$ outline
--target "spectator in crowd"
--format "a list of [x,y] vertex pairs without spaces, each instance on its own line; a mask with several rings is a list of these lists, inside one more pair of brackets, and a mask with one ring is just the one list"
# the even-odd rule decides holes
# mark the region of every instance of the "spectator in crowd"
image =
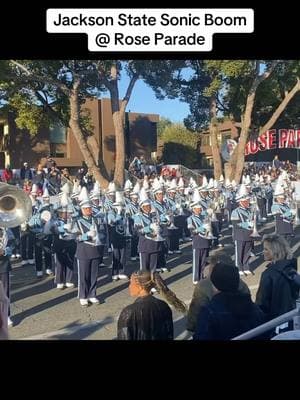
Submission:
[[[222,262],[228,265],[233,265],[232,262],[231,257],[223,251],[220,251],[209,257],[209,264],[207,267],[208,276],[204,279],[200,280],[195,287],[191,303],[189,309],[187,317],[187,330],[194,333],[196,329],[197,318],[202,307],[206,306],[215,294],[215,290],[211,281],[210,276],[216,264]],[[244,281],[240,279],[238,289],[240,293],[248,294],[249,296],[250,292],[247,285]]]
[[[290,277],[292,272],[297,271],[297,259],[293,258],[291,250],[286,240],[281,236],[274,234],[263,237],[263,247],[264,259],[269,262],[261,276],[261,278],[256,296],[256,303],[266,315],[268,320],[275,318],[295,308],[297,299],[299,295],[299,288]],[[286,330],[292,329],[292,321],[276,328],[276,333]]]
[[84,168],[80,168],[80,170],[79,168],[76,175],[76,179],[78,180],[80,187],[85,186],[85,183],[83,177],[84,179],[85,172]]
[[33,184],[36,184],[38,189],[38,195],[40,195],[43,191],[43,186],[45,182],[45,172],[43,168],[42,164],[38,164],[36,173],[34,177],[33,178]]
[[49,185],[49,191],[50,195],[54,195],[58,193],[60,188],[61,180],[61,174],[59,170],[56,166],[56,163],[54,162],[50,169],[50,170],[47,177],[48,177]]
[[281,164],[280,160],[279,159],[278,155],[275,155],[272,163],[272,166],[277,169],[280,168]]
[[46,158],[46,166],[48,173],[49,173],[52,167],[55,166],[56,166],[56,164],[52,157],[49,154]]
[[13,172],[11,168],[10,169],[10,165],[7,165],[5,169],[4,169],[2,173],[2,177],[1,177],[3,182],[10,184],[12,184],[13,178]]
[[[198,316],[194,340],[229,340],[258,326],[265,322],[265,316],[259,307],[251,301],[251,297],[249,293],[243,293],[239,292],[240,275],[237,267],[219,262],[214,267],[210,275],[210,279],[214,287],[215,294],[207,305],[202,307]],[[259,337],[259,339],[266,338],[266,335]]]
[[20,178],[23,183],[25,180],[29,180],[31,181],[33,177],[33,174],[30,168],[29,167],[27,162],[24,162],[23,166],[20,170]]
[[29,180],[25,179],[23,183],[23,190],[29,195],[31,193],[32,187],[32,182]]
[[157,289],[162,296],[179,311],[185,313],[186,307],[184,303],[180,301],[172,291],[168,289],[164,282],[158,273],[151,274],[149,271],[139,271],[131,275],[129,290],[132,297],[137,297],[137,300],[132,304],[124,308],[121,313],[118,322],[118,340],[173,340],[173,325],[172,312],[167,303],[152,296],[151,290]]

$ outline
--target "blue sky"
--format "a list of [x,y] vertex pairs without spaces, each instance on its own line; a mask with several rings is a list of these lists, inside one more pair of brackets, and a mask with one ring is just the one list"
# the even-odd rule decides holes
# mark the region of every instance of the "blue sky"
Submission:
[[[127,107],[127,111],[145,113],[151,113],[158,114],[162,117],[168,118],[174,122],[183,122],[183,120],[189,113],[189,108],[187,104],[176,100],[172,100],[168,99],[162,100],[157,99],[152,89],[148,86],[141,80],[138,80],[135,85],[129,102]],[[119,90],[120,98],[124,97],[128,84],[128,77],[124,76],[126,74],[122,74],[121,80],[119,82]]]

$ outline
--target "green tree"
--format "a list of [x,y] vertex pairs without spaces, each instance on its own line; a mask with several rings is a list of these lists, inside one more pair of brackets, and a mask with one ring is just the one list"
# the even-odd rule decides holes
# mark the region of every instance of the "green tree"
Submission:
[[164,143],[163,152],[163,159],[166,164],[183,164],[190,168],[195,168],[199,165],[200,157],[198,149],[199,141],[200,139],[199,134],[194,133],[185,128],[184,124],[174,124],[172,123],[167,125],[161,135],[161,139]]
[[[94,136],[88,128],[88,117],[83,111],[83,104],[86,98],[98,96],[105,91],[110,92],[113,121],[115,129],[116,143],[116,159],[114,175],[114,181],[121,187],[124,182],[125,154],[124,133],[125,111],[138,75],[137,68],[143,68],[140,61],[122,63],[118,60],[108,61],[74,60],[40,61],[12,61],[10,75],[7,79],[17,83],[7,88],[7,96],[10,100],[10,104],[18,113],[17,122],[18,126],[28,128],[32,133],[36,133],[41,124],[49,124],[49,120],[60,120],[72,129],[87,166],[93,173],[95,178],[102,186],[106,186],[108,174],[103,163],[101,149]],[[123,99],[119,99],[118,81],[123,68],[130,77],[130,81]]]
[[225,175],[239,182],[241,177],[244,164],[244,150],[250,134],[253,130],[257,135],[271,128],[287,109],[288,105],[300,89],[300,85],[298,81],[300,61],[228,60],[185,60],[184,65],[177,64],[171,79],[166,80],[159,77],[156,81],[152,80],[148,82],[159,98],[169,97],[173,98],[177,96],[180,100],[187,102],[190,106],[191,113],[184,121],[187,127],[195,130],[209,126],[211,138],[215,175],[217,179],[222,170],[222,166],[217,139],[217,122],[219,116],[228,117],[241,125],[237,146],[228,164],[225,165]]
[[171,125],[172,123],[173,122],[169,119],[164,117],[160,117],[160,119],[157,125],[157,132],[158,138],[161,138],[162,134],[167,126]]

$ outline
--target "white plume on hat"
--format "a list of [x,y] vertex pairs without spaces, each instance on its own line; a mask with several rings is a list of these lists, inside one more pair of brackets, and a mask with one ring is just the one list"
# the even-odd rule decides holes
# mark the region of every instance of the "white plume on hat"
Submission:
[[213,186],[215,190],[218,189],[219,190],[220,189],[219,182],[216,180],[214,180]]
[[160,175],[159,182],[162,187],[166,184],[164,179],[162,175],[161,177]]
[[93,194],[96,194],[100,195],[101,193],[101,189],[99,184],[96,180],[93,187]]
[[153,182],[152,188],[153,192],[154,193],[160,191],[164,190],[163,189],[163,188],[160,182],[156,177]]
[[146,191],[149,190],[150,186],[149,188],[149,183],[147,179],[144,179],[143,183],[143,187]]
[[246,184],[246,178],[244,174],[242,177],[242,183],[245,184]]
[[80,201],[79,205],[81,206],[79,207],[86,207],[84,208],[91,207],[92,205],[89,198],[88,192],[86,187],[82,187],[82,188],[79,195],[78,196],[78,200]]
[[119,191],[116,191],[115,196],[115,203],[114,201],[113,205],[118,206],[123,206],[125,203],[124,196],[123,192]]
[[47,187],[45,187],[43,193],[42,197],[45,198],[49,198],[50,196],[49,197],[49,192]]
[[264,183],[264,179],[262,175],[260,175],[259,181],[260,183]]
[[176,191],[177,189],[177,185],[175,177],[174,179],[172,179],[171,183],[170,183],[168,188],[167,191]]
[[207,179],[205,175],[203,175],[201,188],[204,189],[208,184],[208,183]]
[[236,200],[239,201],[248,199],[250,196],[248,192],[245,184],[241,184],[239,188],[236,196]]
[[131,190],[133,186],[131,181],[128,179],[127,179],[124,186],[124,191],[126,191]]
[[229,178],[226,178],[225,185],[225,187],[229,188],[231,185],[232,187],[232,185]]
[[147,204],[151,205],[149,204],[151,204],[150,198],[149,200],[148,195],[144,187],[143,186],[140,192],[139,205],[141,206]]
[[61,193],[71,194],[70,193],[70,186],[67,182],[61,187],[60,191],[61,189]]
[[140,191],[140,183],[138,182],[136,182],[135,186],[134,186],[132,191],[131,191],[130,195],[136,194],[139,195]]
[[114,182],[110,182],[107,188],[106,192],[107,194],[110,193],[115,193],[116,191],[116,186]]
[[178,185],[178,188],[184,188],[184,181],[182,177],[180,177],[178,183],[177,187]]
[[85,186],[83,187],[82,188],[78,197],[78,200],[81,202],[85,200],[88,200],[89,202],[89,197],[88,192],[86,187]]
[[273,196],[275,197],[278,196],[283,196],[285,195],[284,186],[283,187],[282,182],[279,178],[278,181],[277,181]]
[[250,175],[247,175],[246,178],[245,183],[247,186],[251,185],[251,180]]
[[198,190],[194,190],[192,198],[192,201],[190,205],[191,208],[195,207],[196,205],[200,205],[200,199],[201,201],[200,195]]
[[211,177],[207,186],[207,190],[210,190],[214,188],[214,179],[212,178]]
[[75,196],[79,195],[80,191],[81,191],[81,187],[78,181],[75,181],[74,184],[72,193],[72,197],[77,197]]
[[191,177],[189,182],[189,186],[193,189],[197,188],[198,186],[195,180],[193,180],[195,179]]
[[67,208],[70,202],[70,199],[67,193],[64,192],[60,198],[60,204],[61,208]]

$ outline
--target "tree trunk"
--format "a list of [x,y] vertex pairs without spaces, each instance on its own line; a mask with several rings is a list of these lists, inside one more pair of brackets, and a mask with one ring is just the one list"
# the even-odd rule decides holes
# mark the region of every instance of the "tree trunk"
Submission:
[[100,172],[98,168],[91,152],[88,147],[87,142],[84,136],[79,123],[80,110],[78,98],[78,90],[79,82],[77,85],[75,84],[70,96],[70,119],[69,124],[76,139],[80,150],[84,158],[85,163],[92,173],[96,181],[100,184],[101,188],[105,188],[108,186],[108,182],[103,176]]
[[217,113],[216,104],[216,98],[213,96],[210,101],[210,119],[211,121],[209,127],[211,142],[212,155],[213,159],[214,167],[214,178],[218,180],[219,179],[221,174],[222,174],[222,164],[219,145],[218,144],[217,134],[218,134],[217,122],[217,118],[216,113]]
[[115,131],[116,146],[115,155],[115,161],[114,182],[122,189],[124,184],[125,170],[125,147],[124,130],[123,121],[121,117],[120,107],[119,104],[119,99],[118,90],[116,87],[111,90],[111,102],[113,122]]

